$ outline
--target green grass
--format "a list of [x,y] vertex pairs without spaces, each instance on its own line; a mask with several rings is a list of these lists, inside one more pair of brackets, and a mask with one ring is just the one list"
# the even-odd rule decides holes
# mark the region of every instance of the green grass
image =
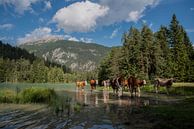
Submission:
[[27,88],[22,90],[17,92],[17,91],[10,89],[1,89],[0,94],[0,103],[51,103],[52,100],[56,99],[57,96],[55,91],[53,90],[55,89],[43,88]]
[[173,87],[194,87],[194,83],[173,83]]
[[73,90],[75,89],[75,84],[73,83],[0,83],[0,89],[6,89],[4,88],[9,89],[13,89],[15,90],[17,88],[22,89],[34,87],[37,88],[52,88],[50,89],[54,88],[55,90],[55,91],[68,89]]
[[[194,95],[194,83],[174,83],[173,85],[169,90],[169,94],[172,95]],[[146,92],[150,92],[154,93],[155,91],[154,86],[152,85],[148,86],[145,86],[141,88],[142,90]],[[159,93],[164,94],[168,93],[167,92],[165,87],[160,87],[159,92]]]
[[[65,94],[60,95],[61,91],[68,90],[75,90],[76,88],[74,83],[67,84],[63,84],[59,83],[58,84],[44,83],[0,83],[0,103],[11,104],[15,104],[19,105],[24,104],[44,104],[48,105],[52,112],[53,111],[57,116],[59,113],[60,112],[71,112],[69,111],[73,109],[77,112],[81,111],[82,105],[72,101],[69,97],[64,95]],[[89,88],[89,86],[86,87]]]
[[17,98],[16,93],[14,90],[6,89],[2,90],[0,90],[0,103],[16,103],[17,102]]
[[28,88],[23,90],[19,93],[18,97],[20,102],[23,103],[49,103],[53,100],[56,99],[57,96],[55,91],[53,90],[55,89],[43,88]]

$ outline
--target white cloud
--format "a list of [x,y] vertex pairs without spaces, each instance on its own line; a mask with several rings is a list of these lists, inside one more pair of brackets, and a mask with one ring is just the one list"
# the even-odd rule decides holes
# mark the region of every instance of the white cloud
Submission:
[[80,41],[83,42],[88,43],[92,43],[93,41],[93,39],[89,38],[82,38],[84,37],[80,38]]
[[0,41],[11,43],[15,42],[14,41],[14,37],[10,36],[0,36]]
[[15,26],[12,24],[0,24],[0,30],[4,30],[2,29],[8,30],[13,28]]
[[52,31],[51,29],[47,27],[42,27],[44,28],[38,28],[34,30],[30,33],[25,35],[25,37],[19,38],[17,39],[17,43],[20,44],[28,43],[29,42],[33,42],[41,40],[45,40],[60,39],[64,39],[64,36],[62,35],[54,35],[51,33]]
[[98,4],[109,7],[109,10],[107,15],[105,16],[107,17],[103,17],[103,19],[101,23],[103,25],[108,25],[124,21],[131,22],[135,22],[139,20],[144,14],[143,14],[147,6],[148,7],[154,7],[158,4],[160,0],[100,0],[100,3]]
[[65,0],[65,2],[69,2],[74,0]]
[[149,28],[152,28],[153,24],[154,23],[150,23],[149,26]]
[[40,17],[39,20],[40,23],[43,23],[44,21],[44,19]]
[[8,6],[12,5],[10,6],[14,6],[16,12],[20,14],[23,14],[25,12],[23,11],[31,10],[32,12],[32,7],[31,9],[32,4],[33,4],[39,1],[40,0],[0,0],[0,6],[1,4],[7,6]]
[[101,25],[101,26],[114,24],[117,23],[125,21],[128,22],[136,22],[140,19],[145,15],[144,12],[147,8],[148,7],[154,7],[158,4],[160,0],[130,0],[98,0],[97,3],[87,0],[86,1],[78,2],[72,4],[57,11],[55,15],[53,16],[52,21],[56,23],[57,23],[57,25],[58,29],[62,29],[66,32],[86,32],[94,30],[97,26]]
[[108,11],[108,7],[102,6],[96,3],[93,3],[89,1],[84,1],[86,2],[81,1],[83,2],[77,2],[72,4],[57,11],[52,20],[57,23],[57,25],[58,29],[62,29],[66,32],[87,32],[95,29],[97,22],[98,19],[105,16],[106,15]]
[[79,39],[70,35],[64,35],[64,39],[67,40],[71,41],[75,41],[79,42],[79,41],[87,43],[91,43],[93,40],[94,39],[82,37],[80,38]]
[[142,20],[142,23],[145,24],[147,23],[147,20]]
[[117,29],[113,30],[112,35],[111,33],[110,39],[111,39],[117,36],[117,34],[119,30],[119,28],[115,28]]
[[51,9],[52,7],[51,2],[50,1],[46,1],[44,2],[45,6],[44,9],[45,11]]
[[190,8],[191,11],[194,11],[194,8]]
[[79,39],[77,39],[77,38],[70,35],[65,35],[64,38],[66,40],[73,41],[77,41],[78,43]]
[[6,39],[8,38],[4,36],[0,36],[0,41],[8,40]]
[[[34,30],[30,33],[27,34],[23,37],[17,39],[17,44],[21,44],[30,43],[38,41],[42,41],[42,40],[46,41],[55,40],[64,40],[75,41],[79,42],[80,41],[88,43],[91,43],[92,41],[92,39],[88,38],[83,38],[83,37],[79,39],[70,35],[60,35],[52,34],[52,32],[51,28],[45,27],[41,27],[43,28],[38,28]],[[3,39],[2,37],[1,39]]]
[[143,15],[142,14],[143,10],[139,11],[132,11],[128,14],[128,18],[125,20],[128,21],[131,22],[129,21],[137,22]]
[[191,33],[193,33],[194,31],[194,29],[186,29],[186,32]]

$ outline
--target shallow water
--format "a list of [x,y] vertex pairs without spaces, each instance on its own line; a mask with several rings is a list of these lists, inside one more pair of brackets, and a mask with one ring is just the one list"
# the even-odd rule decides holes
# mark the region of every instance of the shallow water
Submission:
[[[139,112],[139,108],[143,108],[149,105],[164,104],[168,104],[169,100],[174,100],[165,95],[159,96],[155,96],[152,94],[147,94],[143,93],[142,97],[135,97],[131,98],[126,92],[122,97],[114,96],[111,91],[103,90],[105,91],[95,91],[91,93],[89,90],[84,91],[80,90],[65,90],[57,93],[61,96],[68,99],[61,100],[63,104],[57,111],[50,108],[45,105],[37,105],[35,104],[22,107],[17,105],[11,106],[8,104],[0,104],[0,128],[10,129],[21,128],[38,128],[36,129],[52,128],[83,129],[99,129],[130,128],[147,129],[151,127],[152,123],[143,115]],[[69,102],[69,105],[65,104]]]

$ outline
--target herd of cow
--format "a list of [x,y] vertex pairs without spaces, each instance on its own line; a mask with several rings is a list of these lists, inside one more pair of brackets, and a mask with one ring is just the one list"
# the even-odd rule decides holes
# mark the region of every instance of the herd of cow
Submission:
[[140,87],[146,84],[146,81],[144,80],[137,79],[136,77],[132,76],[131,76],[127,79],[126,79],[123,77],[117,77],[110,80],[108,79],[109,80],[105,80],[104,79],[103,84],[106,88],[110,86],[112,87],[113,91],[114,94],[118,94],[118,93],[120,90],[123,96],[123,91],[127,88],[130,92],[132,96],[134,92],[136,97],[137,91],[139,96],[140,96]]
[[[132,97],[134,93],[136,97],[137,94],[137,92],[139,97],[140,95],[140,87],[146,85],[146,80],[142,80],[137,78],[133,76],[130,76],[130,77],[126,79],[123,77],[115,77],[115,78],[102,81],[102,85],[103,85],[105,89],[110,89],[108,88],[112,87],[114,95],[119,93],[120,90],[122,95],[123,95],[123,91],[127,88],[131,95]],[[158,78],[154,80],[154,87],[157,94],[160,86],[166,87],[167,91],[167,95],[168,94],[168,90],[172,85],[174,81],[175,83],[175,79],[172,78],[168,79],[162,79]],[[86,85],[87,82],[85,81],[77,81],[76,84],[77,87],[83,89]],[[91,93],[95,88],[96,90],[96,80],[92,79],[93,80],[90,80]]]

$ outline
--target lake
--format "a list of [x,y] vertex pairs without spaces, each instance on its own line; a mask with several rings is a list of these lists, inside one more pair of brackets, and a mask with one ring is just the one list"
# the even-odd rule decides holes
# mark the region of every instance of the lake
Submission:
[[[154,123],[150,119],[146,118],[146,114],[142,113],[142,109],[143,109],[150,105],[156,105],[160,104],[163,105],[170,104],[174,102],[177,102],[180,98],[164,95],[159,95],[148,93],[142,93],[141,97],[135,97],[131,98],[127,92],[122,96],[119,97],[115,95],[113,95],[112,91],[106,90],[97,90],[91,93],[88,85],[85,90],[76,89],[74,83],[66,86],[62,84],[56,85],[50,85],[46,87],[55,87],[58,95],[66,99],[60,99],[61,103],[57,109],[48,106],[43,104],[0,104],[0,128],[10,129],[21,128],[30,128],[45,129],[51,128],[84,129],[100,129],[129,128],[148,129],[152,127]],[[7,85],[7,88],[19,87],[10,84],[11,85]],[[44,87],[42,83],[42,87]],[[6,86],[3,87],[6,88]]]

